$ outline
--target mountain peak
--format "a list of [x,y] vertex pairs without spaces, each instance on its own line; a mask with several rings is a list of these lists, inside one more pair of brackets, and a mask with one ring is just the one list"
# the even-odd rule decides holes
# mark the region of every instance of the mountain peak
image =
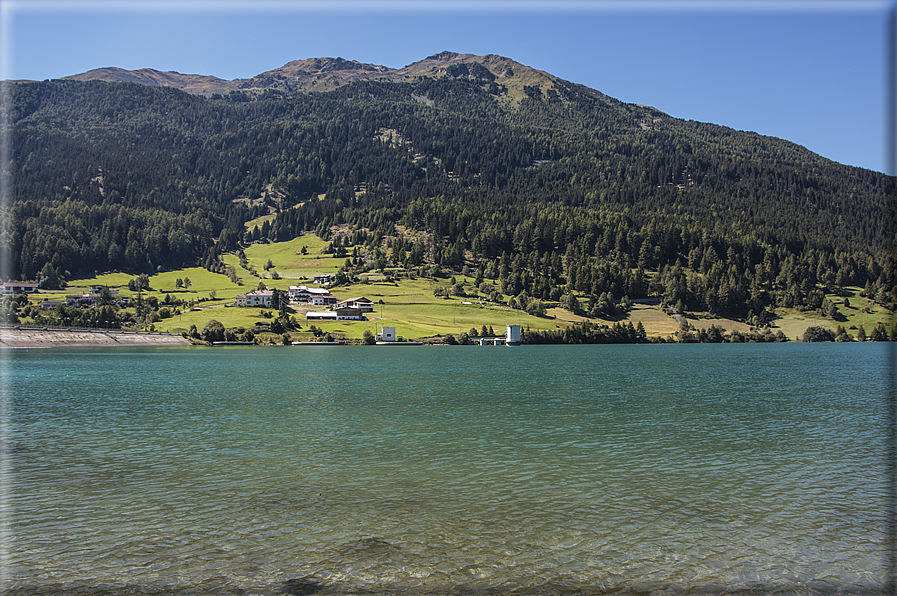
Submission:
[[84,81],[91,80],[100,80],[109,82],[134,83],[149,86],[166,86],[175,87],[189,93],[201,95],[209,95],[213,93],[227,93],[235,89],[228,81],[207,75],[184,74],[174,71],[160,71],[148,68],[143,68],[135,70],[127,70],[117,67],[105,67],[91,70],[84,73],[63,77],[63,79]]
[[457,53],[448,51],[444,51],[437,54],[427,57],[426,60],[443,61],[448,61],[454,59],[462,55]]
[[555,86],[559,79],[549,74],[523,65],[511,59],[494,54],[478,55],[444,51],[398,69],[336,57],[318,57],[295,60],[247,79],[236,79],[229,81],[206,75],[187,75],[172,71],[164,72],[151,69],[127,70],[115,67],[100,68],[64,78],[76,80],[102,80],[110,82],[128,82],[152,86],[171,86],[193,94],[208,95],[215,93],[226,94],[232,91],[254,92],[269,89],[301,93],[330,91],[359,80],[389,81],[393,82],[412,81],[421,77],[463,79],[486,81],[503,86],[507,92],[506,98],[517,104],[526,93],[526,88],[540,88],[545,93]]
[[321,58],[311,58],[292,61],[281,67],[263,74],[279,71],[280,72],[294,72],[300,70],[307,73],[320,72],[328,72],[344,70],[358,70],[370,72],[385,72],[391,70],[387,67],[378,65],[362,63],[356,60],[346,60],[340,57],[323,57]]

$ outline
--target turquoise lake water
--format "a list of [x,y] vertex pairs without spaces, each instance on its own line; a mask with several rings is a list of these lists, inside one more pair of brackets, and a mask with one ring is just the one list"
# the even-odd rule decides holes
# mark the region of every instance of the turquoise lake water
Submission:
[[3,352],[7,422],[5,434],[5,587],[9,594],[504,594],[694,593],[885,594],[888,577],[888,378],[891,346],[883,344],[688,345],[465,347],[317,347],[16,350]]

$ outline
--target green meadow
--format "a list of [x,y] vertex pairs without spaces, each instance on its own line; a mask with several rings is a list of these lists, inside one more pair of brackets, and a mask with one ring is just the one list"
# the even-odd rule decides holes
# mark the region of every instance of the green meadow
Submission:
[[[295,285],[297,281],[311,281],[315,275],[329,273],[334,275],[345,262],[345,258],[335,258],[331,255],[325,254],[324,250],[329,243],[313,235],[307,234],[289,241],[277,243],[255,243],[244,250],[247,261],[268,283],[269,279],[274,283],[274,287],[280,287],[276,280],[271,280],[272,275],[275,270],[281,279],[291,281],[284,286]],[[265,272],[264,268],[269,260],[274,264],[271,270]],[[249,272],[238,270],[238,275]],[[301,254],[304,246],[307,254]]]
[[[433,290],[438,285],[445,287],[450,285],[448,280],[425,278],[419,278],[388,282],[382,281],[342,286],[333,290],[341,299],[365,297],[375,303],[375,311],[366,315],[367,321],[314,322],[316,326],[330,332],[343,334],[351,338],[360,338],[366,328],[374,332],[380,327],[395,327],[398,334],[408,338],[422,338],[467,332],[473,327],[492,326],[496,333],[503,334],[507,324],[517,324],[534,329],[554,328],[557,322],[552,319],[535,317],[506,306],[486,302],[474,297],[456,297],[446,298],[433,296]],[[474,280],[458,276],[457,281],[465,280],[470,284]]]
[[[304,304],[292,306],[291,314],[302,328],[291,333],[293,339],[311,339],[311,325],[340,338],[360,339],[366,330],[376,333],[381,327],[395,327],[399,335],[409,339],[427,338],[467,332],[472,328],[492,327],[496,333],[503,333],[506,324],[517,324],[534,330],[562,327],[587,319],[560,308],[549,308],[545,317],[536,317],[503,305],[489,302],[481,296],[434,296],[434,288],[450,289],[452,283],[450,278],[401,277],[405,273],[387,269],[387,276],[379,272],[360,273],[358,283],[331,288],[331,292],[341,300],[364,296],[376,304],[374,312],[366,314],[366,321],[306,321],[305,313],[323,308]],[[218,320],[227,328],[252,328],[258,323],[272,322],[275,313],[269,309],[233,306],[236,296],[258,288],[261,282],[270,289],[288,290],[290,285],[309,284],[316,274],[335,273],[345,262],[345,258],[334,258],[323,251],[329,243],[309,233],[286,242],[253,244],[244,250],[246,268],[241,267],[238,254],[223,254],[223,262],[235,270],[240,283],[233,283],[228,276],[197,267],[159,273],[149,277],[150,289],[141,292],[142,298],[155,297],[161,303],[168,299],[184,302],[179,313],[155,323],[156,330],[180,333],[194,325],[201,330],[209,320]],[[844,296],[829,295],[844,319],[837,322],[818,313],[781,310],[772,327],[781,330],[791,339],[799,339],[808,326],[820,325],[834,329],[839,324],[855,337],[861,325],[867,334],[881,321],[889,328],[894,324],[894,314],[860,295],[861,288],[848,288]],[[128,283],[137,276],[126,273],[114,272],[71,281],[65,290],[45,291],[31,298],[33,303],[88,291],[91,286],[104,285],[119,292],[119,296],[135,298],[137,293],[128,289]],[[678,330],[679,324],[658,306],[636,305],[621,322],[642,323],[649,336],[672,337]],[[750,329],[745,324],[727,319],[689,319],[697,328],[718,325],[729,331]],[[467,290],[474,294],[472,277],[456,276],[455,281],[465,283]],[[177,288],[177,279],[190,279],[189,287]],[[613,324],[613,321],[592,320],[597,323]],[[248,272],[253,267],[257,277]],[[270,260],[272,268],[264,270]]]
[[[157,322],[154,329],[177,333],[188,330],[192,324],[201,330],[209,320],[218,320],[227,328],[251,328],[258,322],[271,322],[271,309],[232,306],[236,296],[258,288],[260,281],[272,289],[288,290],[290,285],[309,284],[317,273],[335,273],[346,260],[333,258],[322,252],[328,243],[314,236],[307,235],[284,243],[255,244],[245,249],[246,260],[262,278],[255,277],[242,267],[237,254],[223,254],[224,263],[234,268],[242,285],[235,284],[226,276],[197,267],[155,274],[149,277],[150,289],[140,293],[143,298],[155,297],[162,303],[167,296],[188,303],[175,315]],[[324,308],[303,304],[294,306],[291,313],[299,322],[301,329],[290,334],[296,339],[311,338],[309,330],[312,325],[336,336],[351,339],[361,339],[365,330],[375,333],[382,327],[395,327],[403,337],[416,339],[468,332],[471,328],[492,327],[496,333],[503,333],[506,324],[519,324],[532,329],[545,329],[568,323],[550,318],[534,317],[502,305],[490,303],[477,297],[436,297],[433,290],[438,286],[448,289],[452,282],[447,278],[406,278],[396,281],[385,281],[386,276],[376,273],[362,274],[360,283],[333,288],[332,293],[341,299],[365,296],[376,304],[375,312],[366,314],[366,321],[306,321],[305,312]],[[137,293],[128,289],[128,284],[136,275],[117,272],[71,281],[65,290],[42,293],[33,297],[35,302],[88,291],[91,286],[104,285],[119,292],[120,297],[136,298]],[[191,287],[178,289],[175,280],[189,278]],[[473,278],[458,276],[456,280],[472,285]],[[264,268],[269,258],[275,267],[266,272]],[[277,271],[280,279],[271,279],[272,271]],[[306,255],[301,254],[302,247],[306,247]]]
[[[861,296],[862,288],[848,288],[852,295],[844,297],[831,296],[830,298],[847,321],[836,323],[846,328],[863,325],[867,333],[880,322],[890,325],[894,320],[894,314],[873,301]],[[849,305],[845,307],[845,299],[849,301]]]
[[[240,286],[232,283],[226,275],[214,273],[199,267],[194,267],[150,275],[150,289],[141,293],[145,296],[155,296],[162,300],[166,294],[185,301],[206,301],[219,302],[232,301],[236,295],[255,289],[258,280],[248,279],[249,286]],[[138,293],[128,289],[128,282],[138,276],[125,273],[109,273],[90,278],[74,280],[68,283],[66,290],[54,292],[60,294],[72,294],[87,291],[92,285],[102,285],[118,291],[121,297],[134,297]],[[190,280],[191,284],[189,288],[176,289],[177,278]]]

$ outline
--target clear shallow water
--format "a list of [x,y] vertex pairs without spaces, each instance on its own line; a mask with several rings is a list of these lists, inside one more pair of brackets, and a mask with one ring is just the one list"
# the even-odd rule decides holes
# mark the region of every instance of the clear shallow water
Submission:
[[885,469],[889,347],[882,344],[450,347],[436,348],[305,347],[201,349],[25,350],[3,354],[11,403],[11,528],[13,536],[7,588],[9,593],[355,594],[732,593],[884,593],[888,547],[885,528],[888,487]]

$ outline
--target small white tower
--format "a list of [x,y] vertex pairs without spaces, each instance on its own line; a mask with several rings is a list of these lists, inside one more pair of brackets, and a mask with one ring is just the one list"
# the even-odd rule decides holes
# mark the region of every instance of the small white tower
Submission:
[[506,325],[506,345],[514,345],[512,346],[520,345],[521,341],[521,325]]

